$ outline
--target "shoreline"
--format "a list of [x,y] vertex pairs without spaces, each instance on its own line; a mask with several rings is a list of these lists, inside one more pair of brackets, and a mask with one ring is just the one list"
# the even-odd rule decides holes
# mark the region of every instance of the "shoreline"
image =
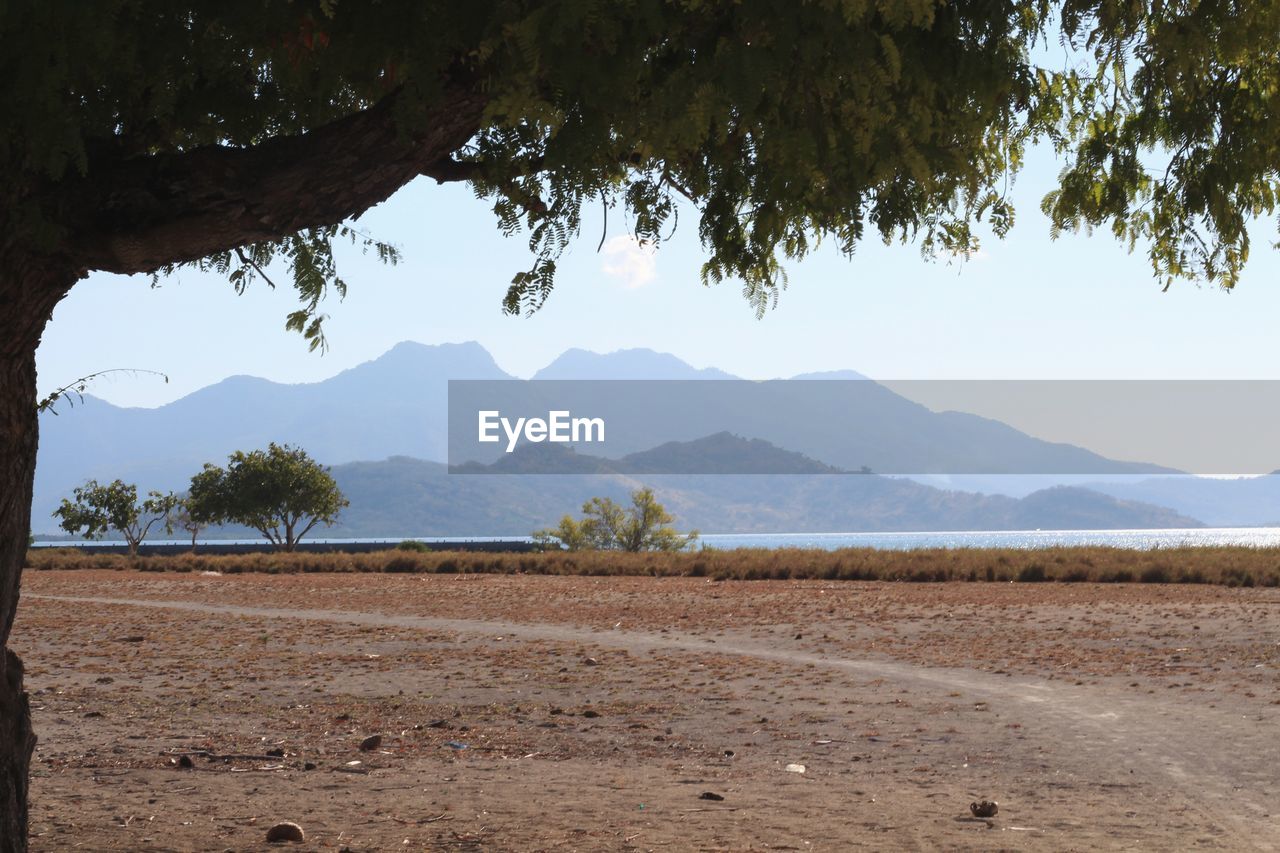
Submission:
[[680,552],[552,551],[515,553],[474,551],[393,549],[365,552],[210,554],[200,552],[130,558],[123,554],[88,553],[73,549],[42,548],[29,550],[25,568],[34,571],[100,569],[123,571],[236,574],[454,574],[689,577],[715,581],[806,579],[856,581],[1035,583],[1044,582],[1078,583],[1213,584],[1234,587],[1280,587],[1280,547],[1200,546],[1144,550],[1099,546],[1031,548],[877,550],[872,548],[820,549],[713,549]]

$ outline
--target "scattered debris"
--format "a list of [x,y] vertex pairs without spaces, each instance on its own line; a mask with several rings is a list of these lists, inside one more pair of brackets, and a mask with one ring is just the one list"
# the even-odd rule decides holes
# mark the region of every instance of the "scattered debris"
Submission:
[[794,764],[789,764],[784,767],[784,771],[793,773],[804,774],[807,769],[805,765],[793,763]]
[[988,818],[996,816],[999,810],[998,802],[983,800],[969,804],[969,808],[973,816],[981,818]]
[[190,750],[186,751],[173,751],[161,753],[168,756],[203,757],[210,761],[220,761],[227,762],[239,760],[264,761],[279,757],[280,756],[269,754],[236,753],[222,754],[206,750]]
[[268,829],[265,840],[270,843],[287,842],[305,842],[305,832],[299,824],[287,821],[283,821],[275,824]]
[[447,741],[442,745],[455,750],[464,750],[469,748],[468,744],[456,741]]

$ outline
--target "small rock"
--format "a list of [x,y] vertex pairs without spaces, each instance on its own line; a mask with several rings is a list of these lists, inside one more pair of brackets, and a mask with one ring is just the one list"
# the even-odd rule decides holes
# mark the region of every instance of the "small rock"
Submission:
[[724,796],[708,791],[699,794],[699,799],[713,801],[724,801]]
[[599,661],[592,657],[586,657],[584,660],[584,664],[588,666],[599,666]]
[[82,716],[85,718],[100,718],[104,716],[102,712],[96,711],[89,711]]
[[282,748],[276,747],[278,748],[273,748],[266,751],[265,755],[273,757],[285,757],[285,750]]
[[723,751],[724,757],[732,757],[735,755],[735,751],[731,749],[727,749]]
[[295,822],[283,821],[271,826],[266,833],[266,841],[270,843],[288,842],[305,842],[305,834],[303,828]]
[[110,676],[102,676],[95,679],[95,683],[102,684],[110,684],[114,682],[114,678]]
[[144,642],[146,638],[142,635],[129,635],[121,638],[121,642],[136,643]]
[[449,723],[443,719],[438,719],[426,724],[426,728],[449,728]]
[[315,770],[317,766],[314,762],[306,761],[303,765],[303,770],[308,771]]
[[785,766],[784,771],[789,772],[803,774],[805,773],[807,769],[805,765],[792,763]]
[[969,808],[973,816],[980,818],[988,818],[996,816],[999,810],[998,802],[983,800],[969,804]]
[[184,769],[194,769],[194,762],[190,755],[182,755],[177,760],[177,767]]
[[376,734],[367,737],[360,743],[359,748],[362,751],[372,751],[377,749],[382,745],[383,738],[381,734]]
[[592,719],[600,717],[600,713],[594,710],[590,709],[585,709],[581,714],[582,717]]

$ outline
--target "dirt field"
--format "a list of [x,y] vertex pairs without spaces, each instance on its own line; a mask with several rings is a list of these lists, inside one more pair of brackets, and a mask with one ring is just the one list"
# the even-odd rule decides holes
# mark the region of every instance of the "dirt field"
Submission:
[[[1280,590],[1165,585],[935,584],[517,576],[259,575],[215,576],[53,571],[28,573],[13,644],[25,658],[38,734],[31,802],[34,850],[240,850],[260,848],[271,823],[294,820],[308,833],[301,850],[456,850],[1237,849],[1280,849]],[[1000,813],[990,821],[969,818],[967,804],[982,797],[1000,801]],[[363,752],[360,741],[375,733],[382,744]],[[170,764],[190,753],[193,769]]]

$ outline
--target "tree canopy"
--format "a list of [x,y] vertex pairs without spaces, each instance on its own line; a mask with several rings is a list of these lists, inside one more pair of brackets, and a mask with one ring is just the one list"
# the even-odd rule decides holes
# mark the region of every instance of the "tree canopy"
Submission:
[[535,310],[551,293],[557,256],[579,232],[585,206],[600,205],[640,239],[659,243],[675,226],[681,197],[696,207],[708,283],[734,278],[757,311],[772,303],[785,281],[783,265],[827,239],[849,254],[865,235],[916,240],[927,253],[965,254],[976,249],[979,222],[1004,235],[1015,219],[1006,191],[1030,143],[1052,143],[1064,158],[1060,185],[1043,200],[1055,230],[1106,227],[1133,246],[1144,246],[1160,279],[1199,278],[1231,287],[1248,255],[1250,220],[1274,213],[1280,152],[1280,115],[1273,103],[1280,80],[1280,7],[1268,0],[1149,2],[1141,0],[806,0],[631,0],[343,3],[332,0],[175,4],[141,0],[110,0],[94,5],[22,2],[0,7],[2,98],[0,224],[34,251],[64,259],[76,270],[162,273],[184,263],[224,272],[239,289],[280,261],[302,301],[287,324],[321,342],[320,299],[346,286],[333,261],[333,242],[350,238],[393,262],[397,253],[349,222],[416,176],[466,181],[492,205],[500,229],[528,235],[532,264],[515,276],[504,301],[508,312]]
[[118,479],[109,484],[101,485],[94,479],[75,489],[71,499],[64,499],[53,515],[60,519],[60,525],[66,532],[74,534],[81,533],[90,540],[99,538],[111,530],[117,531],[125,538],[131,555],[135,555],[139,546],[154,525],[159,524],[168,532],[172,531],[171,515],[179,500],[171,493],[149,492],[145,500],[138,502],[137,486]]
[[315,463],[303,449],[271,443],[266,450],[232,452],[225,469],[208,463],[192,479],[185,505],[187,521],[194,526],[234,522],[258,531],[280,550],[292,552],[299,541],[319,523],[332,525],[347,502],[327,468]]

